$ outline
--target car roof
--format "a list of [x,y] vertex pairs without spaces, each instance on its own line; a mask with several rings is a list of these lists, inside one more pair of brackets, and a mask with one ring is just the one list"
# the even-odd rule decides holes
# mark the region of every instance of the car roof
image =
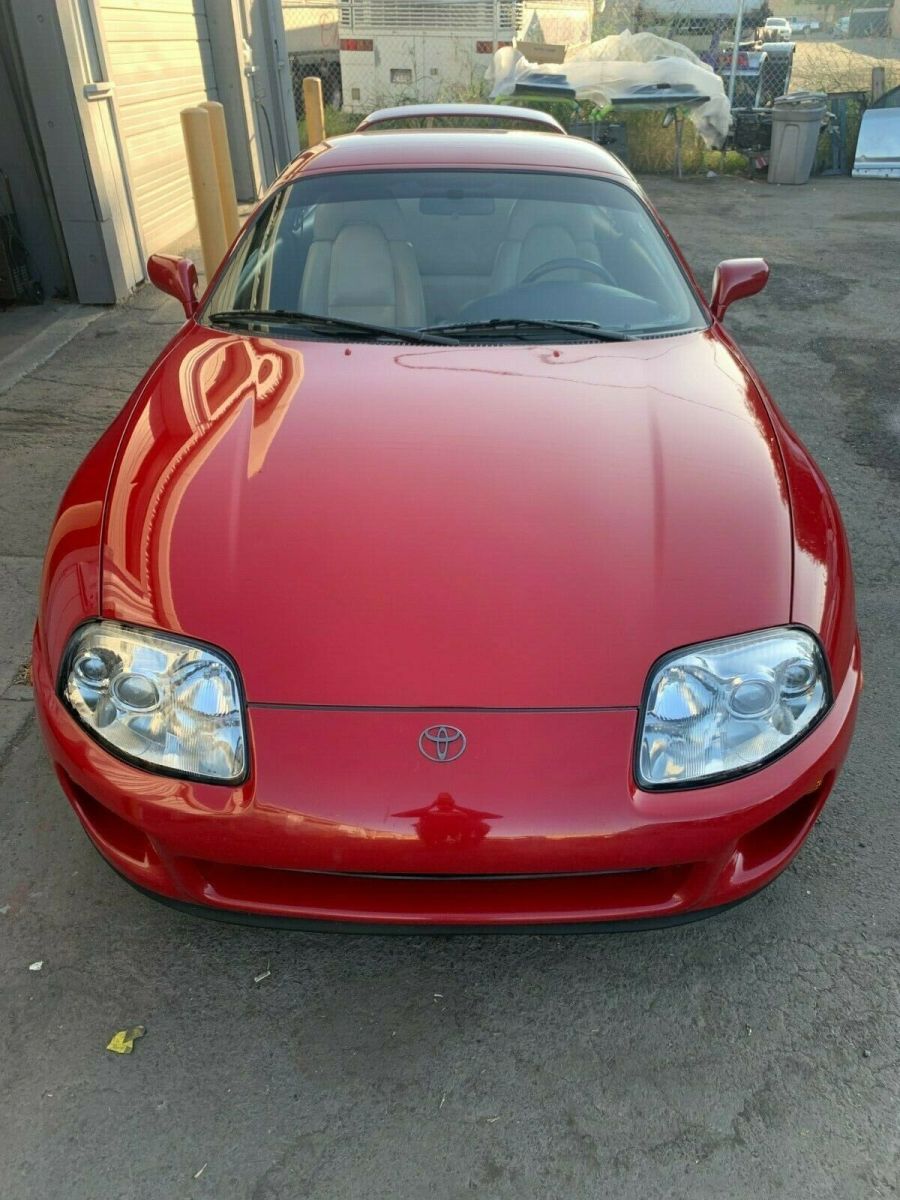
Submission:
[[422,168],[523,169],[581,172],[606,175],[636,187],[634,179],[618,159],[589,140],[557,133],[515,129],[422,128],[384,130],[374,129],[330,138],[300,154],[281,175],[278,182],[283,184],[303,175],[320,172],[377,169],[392,167],[413,170]]
[[565,133],[565,129],[555,117],[545,111],[504,104],[469,103],[461,104],[451,102],[446,104],[434,103],[411,104],[376,110],[364,118],[356,127],[356,133],[397,122],[409,127],[411,121],[426,120],[426,127],[433,127],[436,120],[441,127],[459,128],[472,119],[492,121],[491,127],[498,127],[497,121],[503,122],[502,128],[508,128],[510,124],[531,128],[550,129],[558,133]]

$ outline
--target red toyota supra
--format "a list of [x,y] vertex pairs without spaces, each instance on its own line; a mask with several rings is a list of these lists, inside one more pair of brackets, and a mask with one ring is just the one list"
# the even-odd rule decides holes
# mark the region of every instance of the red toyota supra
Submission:
[[489,127],[482,108],[410,109],[372,115],[356,133],[311,147],[283,173],[252,214],[201,300],[190,261],[154,255],[149,277],[182,302],[187,319],[75,475],[62,501],[47,553],[32,662],[38,713],[58,779],[93,844],[125,879],[164,900],[206,914],[325,927],[635,927],[706,916],[758,891],[792,860],[818,817],[848,749],[862,676],[851,570],[843,523],[824,478],[721,323],[729,304],[763,289],[769,269],[759,258],[720,263],[708,302],[635,179],[609,154],[530,110],[502,109],[503,128]]

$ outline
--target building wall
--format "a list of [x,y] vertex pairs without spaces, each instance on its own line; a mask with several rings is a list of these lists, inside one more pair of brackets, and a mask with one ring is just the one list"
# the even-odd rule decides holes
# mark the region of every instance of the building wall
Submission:
[[[68,295],[72,287],[66,257],[51,215],[52,197],[47,198],[35,154],[41,154],[40,145],[33,146],[34,127],[27,94],[22,92],[14,33],[7,11],[0,0],[0,141],[0,169],[8,178],[19,226],[32,268],[48,298]],[[30,140],[26,123],[31,127],[32,136]],[[5,207],[4,198],[0,196],[0,205]]]
[[32,139],[38,170],[31,173],[10,96],[8,68],[0,79],[0,154],[15,162],[29,251],[41,264],[48,294],[61,275],[47,227],[55,212],[63,273],[68,259],[73,297],[85,303],[111,303],[124,298],[144,279],[147,254],[180,245],[192,234],[195,218],[180,122],[182,108],[222,97],[240,197],[252,201],[298,150],[280,0],[0,0],[0,63],[15,42],[22,94],[33,119]]
[[98,12],[106,74],[114,86],[117,122],[130,180],[132,200],[145,255],[172,245],[193,230],[195,218],[180,121],[181,109],[218,98],[204,0],[99,0]]

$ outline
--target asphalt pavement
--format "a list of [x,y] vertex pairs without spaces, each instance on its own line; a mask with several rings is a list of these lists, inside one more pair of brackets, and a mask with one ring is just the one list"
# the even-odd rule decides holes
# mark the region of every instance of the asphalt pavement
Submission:
[[[101,316],[0,397],[0,1196],[4,1200],[410,1200],[614,1198],[641,1200],[890,1197],[900,1191],[900,977],[898,857],[900,554],[900,305],[900,184],[840,179],[781,189],[737,180],[646,180],[647,187],[705,285],[720,258],[764,253],[773,268],[768,290],[735,306],[727,320],[785,412],[819,460],[842,504],[854,555],[866,680],[856,739],[838,786],[797,862],[761,896],[713,920],[647,934],[405,937],[287,933],[223,925],[178,914],[135,893],[100,861],[67,807],[41,749],[25,672],[41,557],[56,503],[75,466],[179,324],[179,306],[144,287],[129,304]],[[104,1049],[114,1031],[139,1024],[147,1029],[130,1056]]]

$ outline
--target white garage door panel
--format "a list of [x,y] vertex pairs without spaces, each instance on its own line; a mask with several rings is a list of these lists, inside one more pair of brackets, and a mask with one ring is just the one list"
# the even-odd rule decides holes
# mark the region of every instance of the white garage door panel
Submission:
[[[198,22],[206,25],[202,6],[174,13],[165,9],[163,5],[154,6],[154,10],[146,9],[141,10],[127,4],[125,0],[112,0],[103,3],[105,28],[108,37],[142,38],[158,42],[179,42],[195,40]],[[160,24],[160,17],[164,18],[164,25]],[[204,35],[208,36],[204,27]]]
[[148,253],[162,248],[190,231],[196,223],[189,179],[184,163],[179,171],[173,171],[173,162],[179,155],[184,157],[180,126],[174,131],[153,130],[131,138],[129,152],[132,168],[134,203],[141,222],[144,245]]
[[176,241],[192,230],[195,220],[180,123],[180,110],[216,96],[204,0],[100,0],[108,74],[114,84],[120,131],[127,158],[134,205],[145,250],[150,253]]
[[159,73],[148,79],[145,72],[143,77],[128,83],[126,74],[120,72],[116,90],[122,119],[128,122],[129,132],[148,127],[152,121],[158,126],[166,121],[173,113],[178,118],[180,101],[186,97],[188,103],[195,95],[205,100],[206,94],[202,76],[175,67],[159,68]]

